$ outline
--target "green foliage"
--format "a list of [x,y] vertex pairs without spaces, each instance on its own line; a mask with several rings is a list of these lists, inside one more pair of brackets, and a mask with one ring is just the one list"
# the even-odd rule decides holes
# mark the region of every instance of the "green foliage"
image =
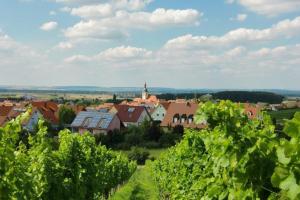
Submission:
[[272,181],[273,185],[281,189],[281,194],[280,192],[281,199],[300,199],[300,112],[295,114],[293,119],[286,122],[284,129],[284,131],[290,138],[289,140],[284,138],[280,139],[280,144],[278,145],[276,150],[278,159],[276,168],[272,177]]
[[151,166],[151,162],[147,161],[145,166],[139,167],[127,183],[118,190],[113,196],[108,199],[113,200],[135,200],[139,199],[146,200],[159,200],[159,193],[153,177],[153,172]]
[[204,120],[208,122],[208,128],[202,131],[190,130],[184,135],[184,139],[161,158],[155,162],[154,168],[158,184],[161,191],[161,198],[166,199],[267,199],[272,192],[277,190],[271,185],[271,177],[275,167],[276,162],[276,151],[275,147],[278,143],[274,132],[274,128],[269,117],[264,115],[261,119],[250,120],[246,115],[241,105],[232,103],[229,101],[222,101],[218,104],[214,104],[209,102],[202,105],[199,109],[197,118],[199,122]]
[[61,125],[67,124],[71,124],[76,116],[76,114],[72,109],[65,106],[61,106],[59,110],[59,121]]
[[135,170],[136,165],[123,156],[119,154],[106,149],[105,147],[96,145],[95,138],[88,134],[81,135],[72,133],[67,130],[61,131],[59,134],[58,145],[57,149],[53,147],[54,140],[48,136],[47,129],[42,121],[39,122],[39,129],[37,133],[29,136],[28,149],[19,138],[19,134],[22,129],[20,124],[24,117],[20,117],[13,121],[7,124],[4,128],[0,128],[0,199],[84,199],[98,199],[103,196],[107,196],[111,190],[128,179]]
[[130,153],[129,151],[128,158],[131,160],[136,161],[138,165],[144,165],[146,160],[147,160],[150,154],[146,149],[137,147],[132,147]]

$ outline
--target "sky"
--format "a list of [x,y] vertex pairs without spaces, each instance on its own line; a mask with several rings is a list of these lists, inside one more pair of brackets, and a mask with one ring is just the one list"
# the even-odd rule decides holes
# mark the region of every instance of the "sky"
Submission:
[[151,87],[229,89],[285,89],[300,90],[300,0],[1,0],[0,5],[0,85],[13,86],[90,86],[113,87],[132,87],[143,86],[145,81]]

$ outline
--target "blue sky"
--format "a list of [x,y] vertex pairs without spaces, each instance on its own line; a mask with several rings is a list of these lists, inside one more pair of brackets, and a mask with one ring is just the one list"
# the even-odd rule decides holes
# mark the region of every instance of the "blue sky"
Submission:
[[218,88],[251,89],[266,88],[299,89],[300,79],[300,0],[217,0],[213,1],[203,0],[2,0],[0,8],[0,85],[33,85],[40,86],[69,85],[120,86],[140,86],[146,81],[152,86],[183,88]]

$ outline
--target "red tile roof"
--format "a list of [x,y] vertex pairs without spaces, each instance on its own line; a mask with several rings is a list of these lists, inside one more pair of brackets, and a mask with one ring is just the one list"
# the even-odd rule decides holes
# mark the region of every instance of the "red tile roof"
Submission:
[[[203,125],[194,123],[194,115],[195,115],[198,108],[198,104],[189,102],[181,103],[171,102],[173,103],[170,103],[167,110],[166,115],[164,119],[161,124],[161,126],[165,127],[169,126],[173,127],[177,125],[181,125],[186,128],[201,128],[206,127]],[[180,117],[185,115],[187,118],[184,123],[181,123],[179,118],[176,123],[173,120],[175,115],[179,116],[180,119]],[[188,117],[191,116],[193,117],[193,122],[189,123],[188,122]]]
[[260,106],[253,104],[245,103],[244,106],[245,112],[250,119],[252,119],[257,118],[259,114],[262,109]]
[[0,105],[0,116],[5,116],[6,117],[13,108],[13,106],[6,106],[2,105],[1,107]]
[[53,124],[58,124],[59,120],[57,116],[58,109],[58,105],[56,103],[49,101],[34,101],[33,103],[32,101],[32,106],[37,108],[43,116],[45,120],[46,120],[52,123]]
[[[138,120],[143,112],[144,111],[146,111],[145,107],[141,106],[137,106],[121,105],[115,105],[114,107],[116,108],[117,112],[117,114],[121,122],[138,122]],[[132,110],[131,112],[129,111]]]

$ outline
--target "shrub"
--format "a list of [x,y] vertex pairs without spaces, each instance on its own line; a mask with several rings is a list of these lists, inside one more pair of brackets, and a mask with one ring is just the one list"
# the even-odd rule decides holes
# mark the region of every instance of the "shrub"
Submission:
[[136,131],[132,131],[134,132],[131,132],[125,135],[125,138],[124,142],[131,146],[136,146],[140,145],[143,141],[143,136],[140,132]]
[[129,159],[132,160],[136,161],[138,165],[144,165],[146,160],[147,160],[150,154],[146,149],[137,147],[132,147],[132,148],[129,154],[128,155]]
[[144,147],[148,149],[156,149],[161,147],[160,144],[160,143],[152,141],[148,141],[150,142],[145,142],[141,145]]

